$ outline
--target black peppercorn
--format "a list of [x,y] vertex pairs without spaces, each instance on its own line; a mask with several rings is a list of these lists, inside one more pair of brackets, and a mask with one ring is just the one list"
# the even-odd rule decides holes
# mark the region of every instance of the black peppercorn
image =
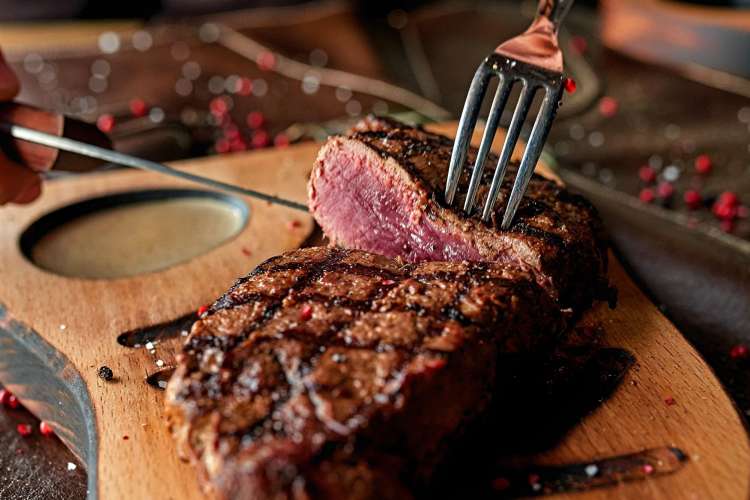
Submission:
[[113,378],[113,373],[112,369],[106,366],[101,366],[98,370],[98,376],[101,378],[106,381],[111,381]]

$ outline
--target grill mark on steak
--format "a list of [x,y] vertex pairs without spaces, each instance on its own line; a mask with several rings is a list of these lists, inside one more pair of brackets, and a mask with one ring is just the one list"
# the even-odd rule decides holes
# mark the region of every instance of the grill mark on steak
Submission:
[[[564,320],[545,293],[525,274],[502,264],[431,263],[406,265],[364,252],[327,248],[299,250],[267,261],[232,287],[193,327],[167,391],[168,412],[182,449],[190,450],[204,477],[226,498],[297,498],[295,491],[331,496],[328,486],[353,481],[362,486],[356,498],[374,498],[381,489],[372,482],[387,480],[387,487],[404,495],[398,474],[409,484],[426,479],[445,444],[485,406],[491,390],[496,353],[545,349],[564,327]],[[264,290],[275,273],[300,273],[282,290]],[[299,316],[302,306],[312,307],[313,316],[303,322]],[[402,456],[406,463],[392,470],[393,454]],[[443,401],[442,406],[428,409],[427,400]],[[539,305],[544,314],[533,311]]]

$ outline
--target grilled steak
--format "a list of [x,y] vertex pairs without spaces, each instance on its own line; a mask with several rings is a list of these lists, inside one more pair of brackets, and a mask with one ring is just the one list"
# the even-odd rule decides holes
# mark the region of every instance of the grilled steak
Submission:
[[202,479],[221,498],[283,499],[322,498],[372,499],[408,498],[412,487],[426,481],[448,445],[486,407],[495,386],[495,373],[503,353],[543,352],[552,345],[566,322],[551,298],[527,273],[504,263],[432,263],[406,264],[362,251],[319,247],[295,251],[266,261],[230,289],[193,326],[167,390],[168,416],[182,452],[198,466]]
[[[362,122],[347,137],[333,137],[323,146],[316,161],[309,185],[310,208],[316,220],[333,243],[394,257],[399,256],[411,262],[432,261],[482,261],[507,262],[527,271],[565,307],[571,307],[580,312],[607,292],[606,273],[607,256],[600,219],[589,202],[539,175],[534,175],[510,230],[501,232],[499,226],[518,165],[510,165],[491,222],[482,223],[479,213],[466,218],[462,209],[464,200],[459,196],[453,208],[444,204],[443,193],[453,141],[445,137],[384,119],[371,118]],[[487,194],[497,157],[490,154],[477,198],[482,206]],[[458,193],[466,194],[470,171],[468,167],[462,176]],[[467,164],[472,165],[477,151],[471,147]]]

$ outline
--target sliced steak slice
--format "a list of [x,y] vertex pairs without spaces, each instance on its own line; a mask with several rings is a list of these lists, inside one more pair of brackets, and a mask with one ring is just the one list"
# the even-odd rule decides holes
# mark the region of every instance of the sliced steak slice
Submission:
[[168,417],[182,453],[198,466],[203,482],[222,498],[282,499],[322,498],[379,499],[410,497],[411,488],[428,480],[435,465],[462,429],[485,409],[496,385],[495,374],[503,353],[542,352],[552,347],[566,322],[548,294],[528,274],[501,263],[442,263],[404,264],[379,255],[327,246],[295,251],[266,261],[249,275],[239,280],[192,328],[167,391]]
[[[433,261],[479,261],[510,262],[529,272],[565,307],[572,307],[579,311],[589,307],[594,299],[603,298],[607,290],[606,272],[607,256],[602,224],[595,209],[584,198],[570,193],[552,181],[534,174],[510,231],[500,231],[499,226],[518,165],[510,165],[491,222],[482,223],[479,212],[467,218],[462,210],[463,200],[460,196],[452,208],[444,204],[443,193],[452,147],[452,139],[387,120],[370,118],[359,124],[348,136],[331,138],[320,150],[309,184],[309,206],[315,218],[331,241],[345,247],[365,250],[393,257],[399,256],[410,262]],[[498,157],[490,154],[477,199],[483,205]],[[461,179],[459,193],[466,193],[470,171],[468,166]],[[472,147],[467,164],[472,165],[477,151]]]

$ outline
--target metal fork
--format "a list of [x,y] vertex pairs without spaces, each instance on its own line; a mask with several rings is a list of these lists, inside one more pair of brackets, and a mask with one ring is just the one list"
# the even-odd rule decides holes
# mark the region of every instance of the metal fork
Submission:
[[525,32],[501,44],[480,65],[473,78],[458,126],[458,133],[453,148],[446,185],[445,200],[448,205],[453,204],[482,102],[491,78],[497,76],[499,81],[472,172],[463,210],[468,214],[472,213],[484,166],[503,111],[513,86],[518,82],[521,86],[520,96],[510,123],[483,209],[482,219],[487,222],[492,214],[508,164],[535,95],[540,88],[545,94],[526,146],[503,217],[501,228],[506,229],[510,226],[530,180],[558,108],[564,87],[562,56],[557,40],[557,33],[563,19],[572,5],[573,0],[540,0],[535,19]]

